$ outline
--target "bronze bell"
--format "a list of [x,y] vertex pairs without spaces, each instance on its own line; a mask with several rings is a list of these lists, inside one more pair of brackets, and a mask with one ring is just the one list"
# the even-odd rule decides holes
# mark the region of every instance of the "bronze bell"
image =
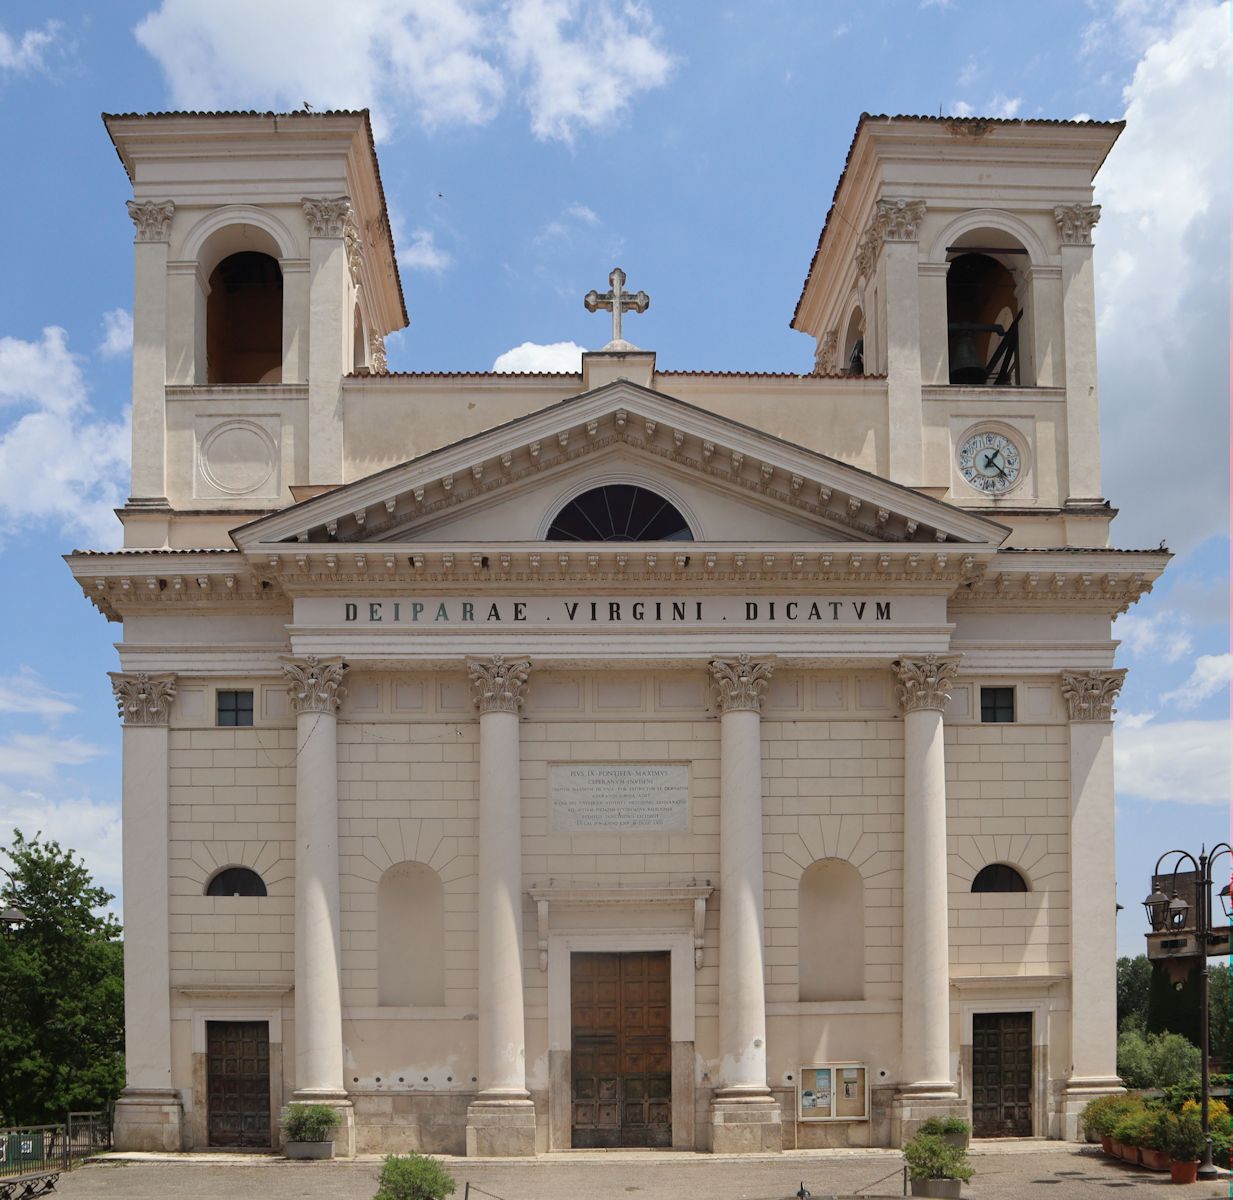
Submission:
[[954,384],[982,384],[986,377],[986,369],[978,349],[976,332],[972,330],[959,330],[954,333],[950,359],[950,382]]

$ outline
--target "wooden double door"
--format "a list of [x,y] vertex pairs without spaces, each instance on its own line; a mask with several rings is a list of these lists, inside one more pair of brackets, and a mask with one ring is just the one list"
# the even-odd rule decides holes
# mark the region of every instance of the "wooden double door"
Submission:
[[1026,1012],[973,1014],[972,1071],[972,1099],[973,1135],[980,1137],[1032,1137],[1032,1013]]
[[208,1145],[214,1147],[271,1148],[271,1109],[269,1027],[266,1021],[207,1021],[206,1026],[207,1054],[207,1105]]
[[672,1058],[670,1016],[670,955],[666,952],[632,952],[628,953],[575,953],[571,955],[572,1089],[572,1145],[576,1148],[636,1147],[670,1147],[672,1143]]

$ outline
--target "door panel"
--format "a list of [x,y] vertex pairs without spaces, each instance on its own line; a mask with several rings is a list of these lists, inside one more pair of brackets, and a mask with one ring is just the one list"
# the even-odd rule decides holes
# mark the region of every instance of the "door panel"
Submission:
[[1032,1137],[1032,1013],[995,1013],[973,1015],[972,1080],[973,1134],[980,1137]]
[[571,955],[573,1130],[573,1147],[671,1146],[670,955],[666,952],[615,954],[591,953]]
[[206,1024],[207,1042],[207,1105],[208,1145],[213,1146],[270,1148],[271,1142],[268,1022],[210,1022]]

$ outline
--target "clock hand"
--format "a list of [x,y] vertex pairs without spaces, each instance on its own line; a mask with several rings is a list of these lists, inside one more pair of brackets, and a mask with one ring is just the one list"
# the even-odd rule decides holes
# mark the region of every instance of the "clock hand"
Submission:
[[985,469],[995,466],[994,460],[998,457],[999,451],[995,449],[987,455],[984,465]]

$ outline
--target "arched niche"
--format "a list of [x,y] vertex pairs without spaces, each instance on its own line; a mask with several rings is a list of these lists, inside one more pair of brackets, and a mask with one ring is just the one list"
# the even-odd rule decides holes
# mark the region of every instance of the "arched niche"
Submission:
[[800,876],[798,896],[798,944],[799,1000],[806,1001],[862,1000],[865,993],[864,883],[859,870],[846,860],[828,858],[813,862]]
[[445,980],[444,935],[444,891],[440,876],[428,865],[411,860],[392,865],[383,873],[377,889],[378,979],[378,1004],[382,1006],[440,1006],[444,1004]]

